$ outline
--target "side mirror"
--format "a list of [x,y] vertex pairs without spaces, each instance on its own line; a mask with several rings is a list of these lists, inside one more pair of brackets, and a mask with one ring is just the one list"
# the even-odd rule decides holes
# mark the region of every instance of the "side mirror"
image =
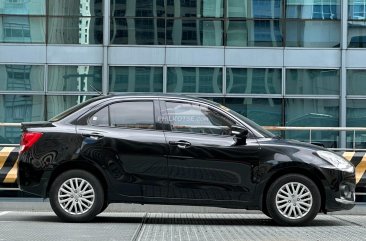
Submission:
[[237,125],[233,125],[232,127],[231,125],[231,135],[235,136],[237,139],[237,145],[245,145],[246,143],[246,139],[248,134],[248,130],[245,127]]

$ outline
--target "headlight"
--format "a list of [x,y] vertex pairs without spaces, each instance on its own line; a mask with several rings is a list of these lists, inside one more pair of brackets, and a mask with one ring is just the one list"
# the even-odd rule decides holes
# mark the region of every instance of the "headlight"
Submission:
[[339,156],[331,152],[327,151],[317,151],[317,153],[319,156],[320,157],[328,162],[334,167],[337,169],[347,172],[351,172],[350,173],[354,172],[354,167],[350,162]]

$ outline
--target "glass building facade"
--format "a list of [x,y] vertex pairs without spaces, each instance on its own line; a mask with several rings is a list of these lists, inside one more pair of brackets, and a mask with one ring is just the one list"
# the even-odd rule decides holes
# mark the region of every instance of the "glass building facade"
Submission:
[[[0,0],[0,123],[46,120],[67,108],[100,94],[137,92],[182,93],[206,98],[222,103],[262,125],[269,126],[292,126],[365,127],[366,118],[366,0],[111,0]],[[312,140],[330,147],[352,147],[353,134],[341,135],[337,132],[320,132],[313,132]],[[19,143],[20,130],[13,127],[0,127],[0,143]],[[287,137],[306,141],[310,138],[307,132],[301,131],[281,133]],[[366,137],[361,133],[357,138],[356,146],[365,148]]]

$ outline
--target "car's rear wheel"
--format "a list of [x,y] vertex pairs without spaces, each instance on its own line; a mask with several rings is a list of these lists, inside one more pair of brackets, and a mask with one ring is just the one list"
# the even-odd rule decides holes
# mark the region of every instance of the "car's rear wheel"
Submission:
[[278,178],[269,188],[266,203],[268,213],[273,219],[277,223],[281,225],[295,226],[296,225],[305,225],[314,219],[320,210],[321,202],[321,196],[317,186],[313,181],[305,176],[298,174],[289,174]]
[[99,214],[102,209],[104,202],[104,195],[102,186],[98,179],[95,176],[88,172],[83,170],[71,170],[59,175],[54,181],[51,187],[49,197],[51,206],[53,210],[61,220],[68,222],[86,222],[92,220],[95,216]]

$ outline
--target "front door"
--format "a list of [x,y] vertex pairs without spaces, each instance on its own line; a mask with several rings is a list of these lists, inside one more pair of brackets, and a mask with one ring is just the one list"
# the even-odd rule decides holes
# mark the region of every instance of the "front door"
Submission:
[[254,191],[255,186],[252,174],[254,169],[258,164],[258,142],[254,139],[248,139],[246,144],[242,144],[238,145],[235,137],[230,134],[230,127],[236,122],[218,110],[203,104],[198,104],[189,102],[169,101],[162,102],[163,110],[163,118],[166,123],[167,129],[165,135],[170,148],[168,159],[169,193],[169,198],[183,200],[188,203],[198,199],[212,201],[238,201],[245,202],[250,201]]

